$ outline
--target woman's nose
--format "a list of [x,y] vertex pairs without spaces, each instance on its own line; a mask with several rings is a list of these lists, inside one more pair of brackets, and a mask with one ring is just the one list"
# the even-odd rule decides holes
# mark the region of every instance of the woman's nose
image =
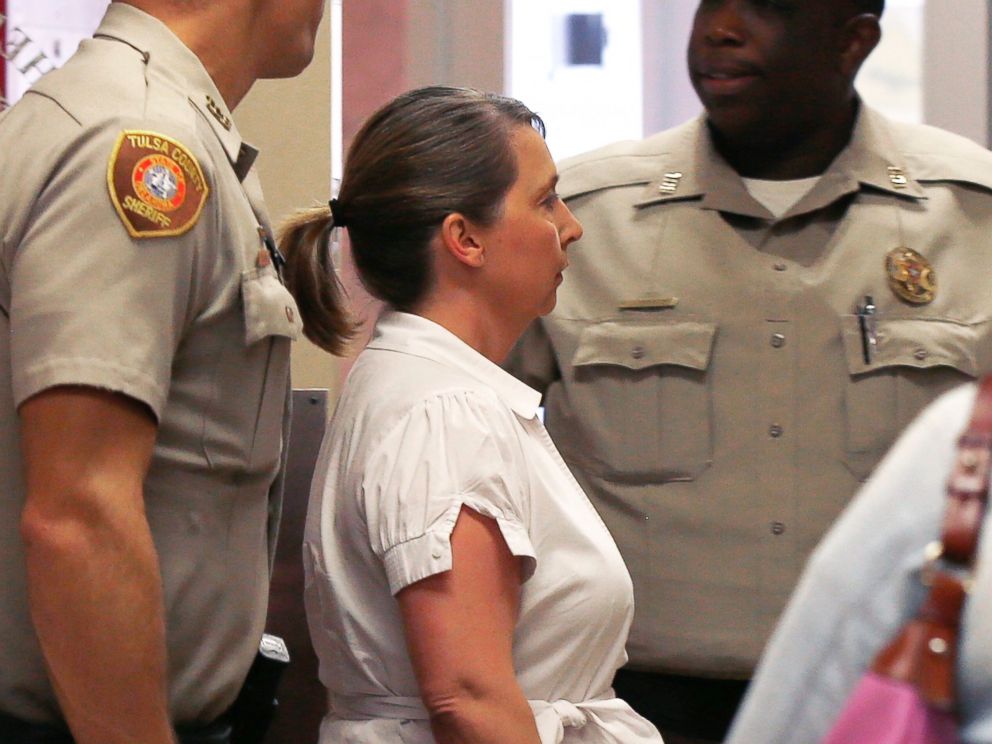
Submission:
[[581,238],[583,231],[582,225],[564,202],[560,202],[563,213],[559,226],[559,232],[562,248],[566,248],[573,242]]

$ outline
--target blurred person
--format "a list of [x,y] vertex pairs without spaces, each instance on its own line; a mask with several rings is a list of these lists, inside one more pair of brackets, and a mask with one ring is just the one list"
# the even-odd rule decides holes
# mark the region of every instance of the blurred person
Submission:
[[[728,740],[734,744],[802,744],[820,742],[838,717],[846,701],[873,659],[916,613],[927,591],[921,577],[926,568],[926,546],[940,538],[948,499],[947,485],[958,451],[957,444],[971,417],[978,387],[972,383],[949,392],[930,405],[903,434],[812,555],[801,580],[770,641]],[[989,520],[986,513],[973,584],[965,602],[957,660],[958,717],[962,744],[981,744],[992,740],[992,565],[988,560]]]
[[533,324],[506,367],[545,396],[548,429],[566,461],[610,528],[632,574],[637,609],[628,646],[631,661],[615,680],[616,692],[657,725],[669,743],[722,740],[766,640],[810,552],[899,432],[928,401],[992,364],[992,301],[984,280],[992,268],[992,158],[981,146],[934,128],[894,123],[861,102],[853,86],[857,72],[880,38],[881,0],[703,0],[698,6],[688,46],[689,75],[706,111],[700,118],[640,142],[620,143],[562,162],[559,192],[586,228],[553,313]]
[[243,141],[230,114],[258,78],[294,76],[310,62],[324,0],[120,0],[111,3],[98,30],[62,68],[45,76],[14,106],[0,115],[0,348],[2,388],[0,480],[4,493],[0,515],[0,623],[5,637],[0,657],[0,738],[4,743],[169,744],[179,742],[228,742],[231,723],[225,719],[257,652],[265,618],[286,433],[290,343],[300,326],[294,301],[280,282],[251,146]]
[[579,224],[556,195],[557,172],[546,148],[540,118],[516,100],[465,89],[434,87],[405,93],[373,114],[360,131],[347,156],[340,195],[326,207],[302,214],[283,234],[289,285],[297,297],[309,338],[337,352],[351,330],[325,246],[333,228],[345,227],[364,286],[387,306],[346,381],[318,459],[304,542],[307,614],[331,708],[321,728],[321,742],[500,743],[612,742],[630,744],[662,741],[653,727],[612,694],[609,683],[624,659],[624,642],[633,610],[629,576],[609,533],[561,460],[538,418],[539,395],[497,366],[532,319],[551,310],[567,262],[566,249],[582,232]]

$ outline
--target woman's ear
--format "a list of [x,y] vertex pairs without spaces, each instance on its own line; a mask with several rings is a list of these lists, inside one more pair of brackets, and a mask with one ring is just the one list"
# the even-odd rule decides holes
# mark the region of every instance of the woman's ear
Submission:
[[442,244],[447,252],[459,262],[473,268],[480,268],[485,262],[485,252],[479,229],[461,213],[452,213],[445,218],[440,229],[440,236]]

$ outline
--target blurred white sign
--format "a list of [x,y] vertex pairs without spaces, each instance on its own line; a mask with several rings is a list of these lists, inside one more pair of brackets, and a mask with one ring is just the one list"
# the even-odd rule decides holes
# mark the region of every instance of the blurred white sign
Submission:
[[557,160],[619,139],[638,139],[643,136],[642,109],[641,0],[513,0],[509,3],[508,68],[509,93],[539,113],[548,125],[548,147]]
[[92,36],[111,0],[8,0],[6,17],[0,16],[0,23],[5,31],[6,43],[0,46],[0,63],[6,63],[6,90],[1,92],[6,100],[0,100],[0,109],[17,101],[31,85],[45,73],[59,66],[74,53],[81,40]]

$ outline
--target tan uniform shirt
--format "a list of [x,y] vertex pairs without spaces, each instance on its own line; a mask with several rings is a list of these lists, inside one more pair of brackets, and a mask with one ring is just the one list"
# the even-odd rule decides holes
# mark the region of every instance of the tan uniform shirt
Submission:
[[[158,419],[159,433],[144,489],[147,514],[160,559],[165,598],[171,705],[177,723],[205,723],[223,712],[235,697],[257,648],[265,617],[273,523],[276,515],[288,386],[290,341],[299,331],[296,307],[266,256],[259,228],[265,213],[257,178],[249,169],[255,152],[243,144],[217,90],[197,58],[160,22],[130,6],[114,2],[98,32],[63,68],[50,74],[0,119],[0,483],[0,629],[0,711],[37,722],[61,718],[46,675],[27,609],[22,548],[17,526],[25,495],[18,449],[16,405],[53,385],[76,384],[110,389],[145,403]],[[158,172],[161,184],[136,166],[133,177],[165,199],[192,204],[208,189],[200,214],[182,236],[132,237],[124,223],[140,210],[165,224],[192,221],[191,215],[145,208],[159,203],[151,192],[140,199],[111,186],[115,147],[130,147],[119,138],[125,130],[172,142]],[[112,196],[127,207],[119,213]]]
[[[810,550],[902,428],[927,401],[992,363],[992,156],[972,143],[932,128],[898,125],[863,107],[851,142],[808,194],[778,221],[748,194],[740,178],[715,152],[702,118],[639,143],[622,143],[563,163],[560,191],[586,230],[574,247],[555,311],[527,333],[508,364],[525,381],[546,393],[547,425],[560,450],[613,532],[635,581],[635,619],[628,647],[632,668],[707,676],[747,678]],[[936,294],[928,304],[909,304],[890,289],[885,256],[900,245],[912,248],[928,261],[937,278]],[[857,309],[867,295],[874,298],[876,343],[866,364]]]

